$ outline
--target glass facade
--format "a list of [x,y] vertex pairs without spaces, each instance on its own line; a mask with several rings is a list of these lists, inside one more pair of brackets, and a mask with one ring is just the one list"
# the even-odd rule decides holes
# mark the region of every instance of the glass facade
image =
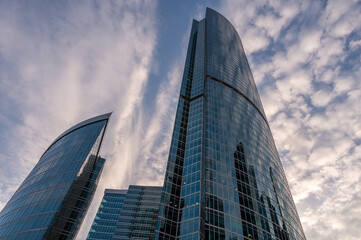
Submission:
[[126,195],[124,201],[117,224],[114,234],[112,239],[120,239],[124,240],[129,239],[153,239],[156,225],[157,221],[158,213],[159,208],[162,189],[161,187],[145,186],[137,186],[131,185],[128,190]]
[[95,239],[99,240],[104,239],[153,239],[159,210],[162,187],[144,186],[140,186],[130,185],[128,190],[120,190],[106,189],[105,193],[87,238],[88,240]]
[[96,188],[98,180],[104,165],[105,159],[98,157],[99,151],[110,115],[111,114],[105,114],[87,120],[78,124],[61,134],[49,147],[41,157],[39,161],[0,213],[0,239],[7,239],[12,240],[19,239],[49,239],[53,240],[60,239],[73,239],[76,235]]
[[240,38],[230,22],[214,10],[207,8],[206,17],[200,21],[193,21],[173,133],[155,236],[156,239],[207,239],[302,240],[306,240],[291,194],[261,102]]
[[105,189],[104,196],[98,210],[90,230],[87,238],[88,240],[99,239],[112,239],[117,223],[127,192],[127,190],[121,190]]

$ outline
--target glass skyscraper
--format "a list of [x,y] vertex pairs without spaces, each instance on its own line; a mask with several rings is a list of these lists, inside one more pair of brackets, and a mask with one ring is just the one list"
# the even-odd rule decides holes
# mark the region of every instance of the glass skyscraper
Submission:
[[127,192],[127,190],[106,189],[102,200],[100,204],[99,208],[87,237],[88,240],[103,239],[112,239],[120,214]]
[[104,239],[120,239],[124,240],[129,239],[153,239],[159,210],[162,187],[144,186],[140,186],[130,185],[128,190],[117,190],[109,189],[105,190],[104,196],[94,220],[87,238],[88,240],[95,239],[99,240]]
[[117,225],[114,234],[113,239],[153,239],[157,220],[160,203],[160,200],[162,189],[161,187],[145,186],[137,186],[131,185],[128,190],[127,195],[125,198]]
[[90,203],[97,185],[98,180],[104,165],[105,159],[98,157],[100,148],[110,115],[110,113],[89,119],[78,124],[69,129],[59,136],[48,148],[41,157],[39,161],[0,213],[0,239],[22,240],[27,239],[31,240],[40,239],[58,240],[75,238],[78,230]]
[[204,19],[200,21],[193,21],[175,122],[160,207],[155,239],[223,239],[232,240],[239,239],[269,240],[273,239],[284,240],[306,240],[291,194],[260,99],[240,38],[231,23],[220,14],[208,8]]

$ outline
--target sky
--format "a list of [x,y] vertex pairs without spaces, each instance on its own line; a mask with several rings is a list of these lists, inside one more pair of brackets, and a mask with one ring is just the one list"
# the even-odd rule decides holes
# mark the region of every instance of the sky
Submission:
[[113,111],[100,154],[107,159],[95,196],[77,239],[85,239],[102,197],[105,188],[126,189],[129,184],[162,185],[170,142],[192,19],[202,20],[206,7],[211,7],[225,16],[236,28],[242,40],[281,159],[306,236],[308,240],[358,240],[361,235],[361,12],[361,2],[356,0],[267,0],[179,1],[174,0],[90,1],[30,1],[0,0],[0,209],[2,209],[53,140],[68,128],[90,117]]

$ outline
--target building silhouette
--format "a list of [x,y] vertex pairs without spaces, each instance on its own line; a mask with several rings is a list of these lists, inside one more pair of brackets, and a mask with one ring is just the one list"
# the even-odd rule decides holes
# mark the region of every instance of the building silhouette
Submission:
[[104,135],[111,113],[89,119],[78,124],[69,129],[59,136],[48,148],[41,157],[39,161],[0,213],[0,239],[47,239],[51,240],[74,239],[91,201],[100,175],[102,171],[105,160],[98,155]]
[[200,21],[193,20],[171,144],[161,201],[155,239],[245,239],[266,240],[270,239],[291,240],[306,240],[286,178],[262,105],[240,38],[230,22],[214,10],[207,8],[205,18]]

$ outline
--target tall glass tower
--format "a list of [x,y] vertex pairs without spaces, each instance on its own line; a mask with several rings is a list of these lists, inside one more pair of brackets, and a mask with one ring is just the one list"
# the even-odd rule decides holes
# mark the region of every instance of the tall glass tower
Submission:
[[74,239],[94,194],[98,180],[104,165],[105,159],[98,157],[100,148],[110,115],[110,113],[92,118],[78,124],[69,129],[59,136],[48,148],[41,157],[39,161],[0,213],[0,239],[23,239],[47,239],[51,240]]
[[200,21],[193,21],[172,139],[161,201],[155,239],[207,239],[302,240],[306,240],[290,191],[260,99],[240,38],[231,23],[220,14],[208,8],[204,19]]

